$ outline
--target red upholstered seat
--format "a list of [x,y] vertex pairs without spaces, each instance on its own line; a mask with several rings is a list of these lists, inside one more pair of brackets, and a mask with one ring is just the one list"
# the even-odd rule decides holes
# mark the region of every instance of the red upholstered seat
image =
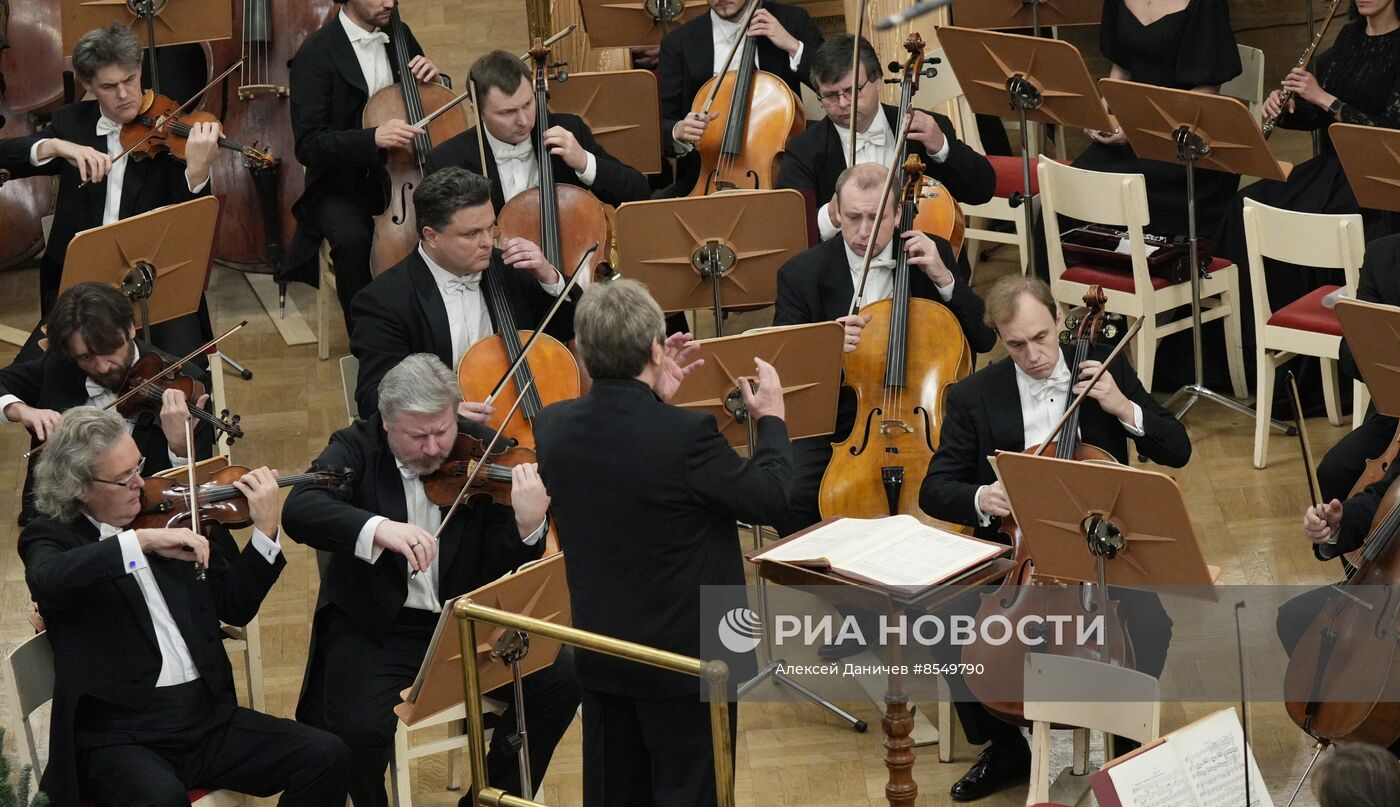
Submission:
[[1267,322],[1268,325],[1339,336],[1344,334],[1334,310],[1323,307],[1322,298],[1340,287],[1335,285],[1326,285],[1317,289],[1274,312]]
[[[999,198],[1009,198],[1012,192],[1024,190],[1022,160],[1018,157],[995,155],[990,155],[986,157],[994,169],[996,176],[996,187],[994,195]],[[1038,158],[1032,158],[1030,168],[1031,193],[1036,196],[1039,192],[1038,177]]]
[[[1134,293],[1135,289],[1134,277],[1130,271],[1112,269],[1089,265],[1075,265],[1067,269],[1061,277],[1065,281],[1090,285],[1099,285],[1107,289],[1128,293]],[[1229,260],[1222,258],[1213,258],[1208,269],[1208,273],[1213,273],[1230,265]],[[1154,289],[1161,289],[1173,284],[1163,278],[1153,276],[1150,280]]]

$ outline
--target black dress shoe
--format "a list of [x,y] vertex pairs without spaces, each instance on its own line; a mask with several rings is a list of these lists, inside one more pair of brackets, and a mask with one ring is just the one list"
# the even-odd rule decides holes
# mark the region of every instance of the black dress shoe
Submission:
[[854,656],[866,649],[862,644],[852,641],[841,643],[832,643],[824,644],[818,651],[818,656],[822,659],[828,661],[836,661]]
[[1030,774],[1030,755],[1027,749],[1008,750],[993,745],[983,750],[978,760],[961,779],[950,788],[950,795],[954,801],[965,802],[981,799],[1013,784],[1028,782]]

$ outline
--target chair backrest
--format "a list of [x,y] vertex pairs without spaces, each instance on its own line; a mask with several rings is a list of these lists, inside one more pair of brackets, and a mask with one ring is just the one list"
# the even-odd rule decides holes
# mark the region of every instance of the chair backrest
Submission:
[[353,423],[358,417],[358,410],[355,396],[358,377],[358,359],[351,354],[340,358],[339,362],[346,408],[349,422]]
[[1264,79],[1265,57],[1262,50],[1241,44],[1237,46],[1242,66],[1242,73],[1220,87],[1220,94],[1240,99],[1249,106],[1251,112],[1256,119],[1262,119],[1262,102],[1264,98]]
[[[1038,162],[1040,200],[1046,237],[1052,291],[1057,301],[1071,305],[1079,305],[1077,295],[1062,286],[1061,277],[1067,268],[1061,246],[1060,216],[1121,228],[1127,232],[1136,289],[1151,289],[1143,230],[1150,220],[1148,209],[1145,178],[1140,174],[1107,173],[1079,169],[1042,157]],[[1110,298],[1119,292],[1109,292]]]
[[1024,693],[1024,715],[1030,721],[1103,731],[1144,743],[1157,739],[1160,725],[1159,685],[1157,679],[1144,673],[1096,661],[1045,653],[1028,653],[1025,658]]
[[32,767],[37,780],[42,771],[31,717],[33,713],[52,698],[54,686],[54,661],[52,649],[45,632],[40,632],[24,642],[11,651],[7,659],[7,669],[10,686],[10,697],[23,738],[23,744],[27,757],[24,761]]
[[1271,312],[1264,275],[1263,258],[1274,258],[1296,266],[1343,270],[1346,284],[1354,293],[1359,279],[1359,269],[1364,256],[1365,244],[1362,220],[1360,214],[1323,214],[1301,213],[1270,206],[1251,199],[1245,199],[1243,216],[1256,323],[1266,322]]

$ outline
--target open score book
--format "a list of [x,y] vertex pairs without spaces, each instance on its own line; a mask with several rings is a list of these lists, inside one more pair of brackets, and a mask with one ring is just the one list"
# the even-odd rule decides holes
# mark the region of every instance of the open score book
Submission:
[[754,560],[777,561],[827,570],[854,579],[890,587],[924,588],[945,582],[1008,551],[1009,547],[929,526],[907,514],[877,519],[843,518],[786,539],[753,556]]

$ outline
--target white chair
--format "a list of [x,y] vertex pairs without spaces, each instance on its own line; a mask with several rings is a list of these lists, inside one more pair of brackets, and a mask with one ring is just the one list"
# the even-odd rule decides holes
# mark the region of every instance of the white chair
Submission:
[[[44,767],[37,750],[36,733],[32,720],[33,714],[53,697],[54,679],[54,658],[46,632],[40,632],[10,652],[7,659],[9,690],[8,695],[21,731],[24,756],[23,762],[32,767],[36,782],[41,775]],[[248,797],[228,791],[191,790],[188,795],[192,807],[237,807],[253,804]]]
[[329,359],[329,326],[332,306],[338,307],[334,269],[330,254],[330,243],[323,240],[320,247],[318,265],[319,280],[316,293],[317,317],[317,332],[318,359],[323,360]]
[[1160,726],[1159,682],[1150,675],[1100,662],[1046,653],[1028,653],[1025,657],[1024,690],[1024,715],[1032,724],[1031,747],[1031,778],[1026,800],[1028,806],[1050,802],[1050,740],[1052,727],[1072,727],[1075,731],[1075,775],[1089,774],[1088,753],[1088,732],[1092,730],[1133,740],[1145,744],[1158,738]]
[[[393,784],[394,807],[409,807],[414,803],[410,775],[410,761],[441,753],[448,753],[448,789],[455,791],[463,787],[463,757],[469,746],[465,732],[467,726],[464,704],[459,704],[451,708],[419,721],[410,727],[401,718],[397,722],[393,754],[390,759],[390,774]],[[431,740],[414,742],[412,734],[421,730],[436,728],[446,726],[447,736]],[[482,698],[479,705],[484,713],[503,714],[506,704],[487,698]],[[485,739],[489,743],[492,731],[488,728]]]
[[1264,80],[1265,56],[1262,50],[1241,44],[1237,45],[1242,66],[1242,73],[1220,87],[1220,94],[1238,99],[1246,103],[1255,119],[1262,121],[1262,102],[1264,98]]
[[224,649],[229,653],[242,653],[248,692],[250,708],[263,713],[267,713],[261,647],[260,618],[256,616],[243,627],[225,624],[221,625]]
[[[1143,230],[1149,220],[1144,176],[1087,171],[1044,159],[1039,164],[1041,199],[1048,251],[1050,283],[1055,300],[1064,306],[1079,306],[1090,285],[1101,285],[1107,298],[1107,311],[1143,320],[1143,326],[1133,345],[1135,369],[1145,388],[1151,390],[1157,344],[1163,337],[1192,328],[1190,315],[1161,325],[1159,315],[1190,310],[1191,282],[1172,283],[1149,275]],[[1201,278],[1202,323],[1224,319],[1228,365],[1235,397],[1247,396],[1238,305],[1239,296],[1237,266],[1217,257],[1210,264],[1208,277]],[[1067,266],[1061,245],[1060,216],[1112,226],[1127,231],[1132,268],[1130,273],[1086,265]]]
[[[1339,287],[1327,284],[1275,311],[1270,306],[1263,259],[1272,258],[1301,266],[1343,270],[1346,285],[1355,291],[1365,247],[1362,221],[1359,214],[1335,215],[1298,213],[1273,207],[1246,198],[1243,215],[1249,261],[1256,341],[1257,381],[1254,468],[1263,469],[1267,464],[1268,435],[1276,367],[1298,355],[1316,356],[1321,362],[1324,397],[1329,423],[1341,425],[1341,417],[1336,365],[1343,331],[1333,310],[1323,306],[1323,298]],[[1354,423],[1360,423],[1365,410],[1364,384],[1354,381],[1355,397]]]

